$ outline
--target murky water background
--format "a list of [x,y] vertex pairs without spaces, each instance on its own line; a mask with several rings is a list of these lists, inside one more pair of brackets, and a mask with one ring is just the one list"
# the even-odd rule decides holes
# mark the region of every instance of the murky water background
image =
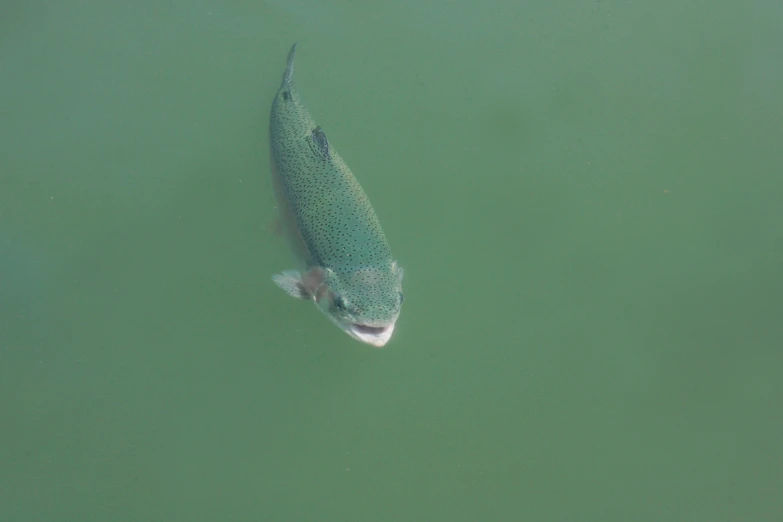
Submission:
[[[4,521],[490,521],[776,521],[783,512],[783,350],[783,61],[783,5],[778,2],[435,2],[273,1],[87,2],[14,2],[0,9],[0,519]],[[296,76],[303,99],[369,193],[405,273],[406,304],[389,348],[375,352],[342,334],[310,305],[287,298],[269,278],[292,264],[282,242],[265,230],[274,214],[268,167],[267,112],[292,42],[299,41]]]

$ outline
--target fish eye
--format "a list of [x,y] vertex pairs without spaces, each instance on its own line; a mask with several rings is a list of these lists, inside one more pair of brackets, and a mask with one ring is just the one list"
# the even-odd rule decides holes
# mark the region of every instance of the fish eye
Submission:
[[344,311],[346,308],[345,300],[339,295],[335,295],[333,298],[333,302],[336,308],[337,308]]
[[402,305],[404,301],[404,296],[402,292],[400,292],[399,295],[399,304]]

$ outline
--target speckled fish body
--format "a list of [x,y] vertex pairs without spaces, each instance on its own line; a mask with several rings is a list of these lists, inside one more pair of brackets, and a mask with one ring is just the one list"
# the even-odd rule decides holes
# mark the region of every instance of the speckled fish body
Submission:
[[315,122],[303,104],[293,84],[293,67],[296,49],[295,43],[289,54],[287,66],[282,83],[273,101],[270,117],[270,138],[272,173],[282,229],[301,266],[273,276],[274,283],[296,298],[310,299],[339,327],[354,338],[376,347],[383,347],[390,339],[400,312],[403,299],[401,283],[403,272],[394,259],[378,219],[364,191],[323,130]]

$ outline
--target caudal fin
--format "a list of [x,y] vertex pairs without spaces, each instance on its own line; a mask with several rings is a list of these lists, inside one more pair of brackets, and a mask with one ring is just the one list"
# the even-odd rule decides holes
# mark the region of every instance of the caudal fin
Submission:
[[282,84],[283,86],[291,84],[293,75],[295,54],[296,54],[297,43],[294,43],[291,48],[288,55],[287,64]]

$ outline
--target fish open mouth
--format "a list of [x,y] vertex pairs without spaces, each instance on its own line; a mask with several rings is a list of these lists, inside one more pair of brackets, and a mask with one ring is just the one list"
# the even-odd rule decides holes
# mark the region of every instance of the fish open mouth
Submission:
[[353,324],[352,327],[355,331],[371,335],[378,335],[383,333],[388,327],[375,327],[358,324]]
[[382,347],[389,341],[394,329],[394,324],[380,327],[371,326],[354,323],[350,325],[349,332],[352,336],[361,341],[376,347]]

